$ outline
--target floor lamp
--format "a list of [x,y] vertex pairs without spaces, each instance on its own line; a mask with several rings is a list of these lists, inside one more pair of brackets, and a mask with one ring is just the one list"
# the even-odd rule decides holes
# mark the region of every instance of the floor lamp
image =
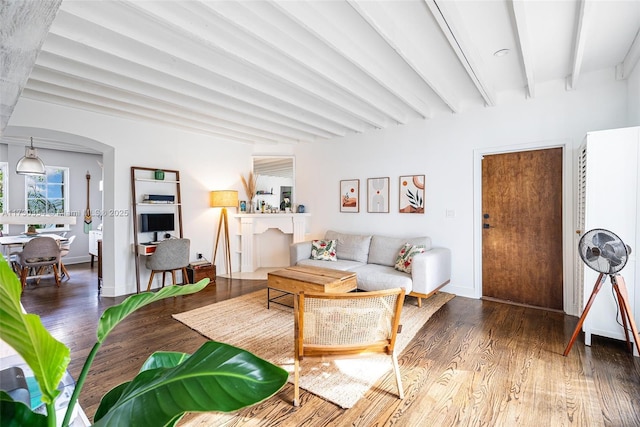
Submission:
[[210,206],[216,208],[222,208],[220,216],[216,239],[214,249],[214,253],[212,258],[212,262],[215,263],[221,231],[224,229],[225,253],[225,265],[230,278],[231,276],[231,257],[228,226],[227,211],[227,207],[238,207],[238,192],[233,190],[221,190],[219,191],[210,191]]

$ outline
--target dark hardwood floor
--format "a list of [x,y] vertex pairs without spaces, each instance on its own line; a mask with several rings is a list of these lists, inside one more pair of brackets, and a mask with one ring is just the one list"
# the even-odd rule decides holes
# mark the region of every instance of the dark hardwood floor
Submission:
[[[630,356],[623,341],[594,337],[591,347],[585,347],[580,337],[568,357],[561,356],[577,322],[577,318],[526,307],[456,297],[438,311],[399,357],[406,397],[400,401],[394,394],[393,374],[387,375],[352,408],[345,410],[301,390],[302,405],[296,408],[291,405],[293,389],[289,383],[273,398],[235,414],[189,414],[182,420],[181,425],[343,426],[347,425],[368,426],[396,425],[403,426],[570,426],[640,426],[640,359]],[[171,318],[171,314],[181,312],[264,288],[267,282],[218,278],[216,286],[210,286],[198,294],[160,301],[140,310],[116,328],[106,341],[96,359],[80,397],[80,403],[91,420],[102,394],[116,385],[132,378],[149,354],[157,350],[195,351],[205,340],[202,336]],[[57,289],[52,279],[43,279],[39,285],[28,285],[21,298],[27,311],[39,315],[52,334],[71,348],[70,372],[77,379],[84,359],[95,341],[95,328],[101,312],[124,298],[97,297],[96,271],[83,264],[67,266],[72,277]]]

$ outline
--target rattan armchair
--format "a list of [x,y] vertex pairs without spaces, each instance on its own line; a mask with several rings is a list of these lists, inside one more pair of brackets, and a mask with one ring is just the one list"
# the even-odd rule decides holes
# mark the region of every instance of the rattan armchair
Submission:
[[183,281],[188,284],[189,281],[186,267],[189,265],[190,239],[168,239],[158,243],[154,253],[146,258],[146,267],[151,270],[147,291],[151,289],[152,284],[155,273],[162,272],[162,288],[165,284],[165,274],[170,271],[172,275],[172,284],[177,284],[175,270],[181,270]]
[[294,354],[294,406],[299,406],[299,380],[300,362],[305,357],[351,355],[365,353],[385,353],[391,356],[400,400],[404,398],[403,390],[395,347],[402,307],[405,295],[404,289],[398,288],[380,291],[345,293],[301,293],[296,297],[294,311],[295,345]]

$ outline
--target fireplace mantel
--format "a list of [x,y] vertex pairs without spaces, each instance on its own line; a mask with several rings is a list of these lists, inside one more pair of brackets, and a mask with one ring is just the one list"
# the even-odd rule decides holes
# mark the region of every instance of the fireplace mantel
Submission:
[[254,254],[254,239],[255,235],[263,233],[269,229],[275,228],[280,230],[283,234],[292,234],[292,243],[304,241],[305,237],[306,223],[309,213],[258,213],[254,214],[238,214],[232,215],[240,220],[241,246],[241,272],[252,272],[256,270],[257,266],[256,260]]

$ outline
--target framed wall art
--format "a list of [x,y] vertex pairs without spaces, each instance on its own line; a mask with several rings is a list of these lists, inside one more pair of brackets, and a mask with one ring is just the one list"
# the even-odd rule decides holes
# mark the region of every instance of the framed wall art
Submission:
[[400,176],[399,181],[399,213],[424,213],[424,201],[425,175],[410,175],[406,176]]
[[359,212],[359,179],[352,179],[348,180],[340,180],[340,212]]
[[389,213],[389,177],[380,177],[378,178],[369,178],[367,181],[367,212],[374,213]]

